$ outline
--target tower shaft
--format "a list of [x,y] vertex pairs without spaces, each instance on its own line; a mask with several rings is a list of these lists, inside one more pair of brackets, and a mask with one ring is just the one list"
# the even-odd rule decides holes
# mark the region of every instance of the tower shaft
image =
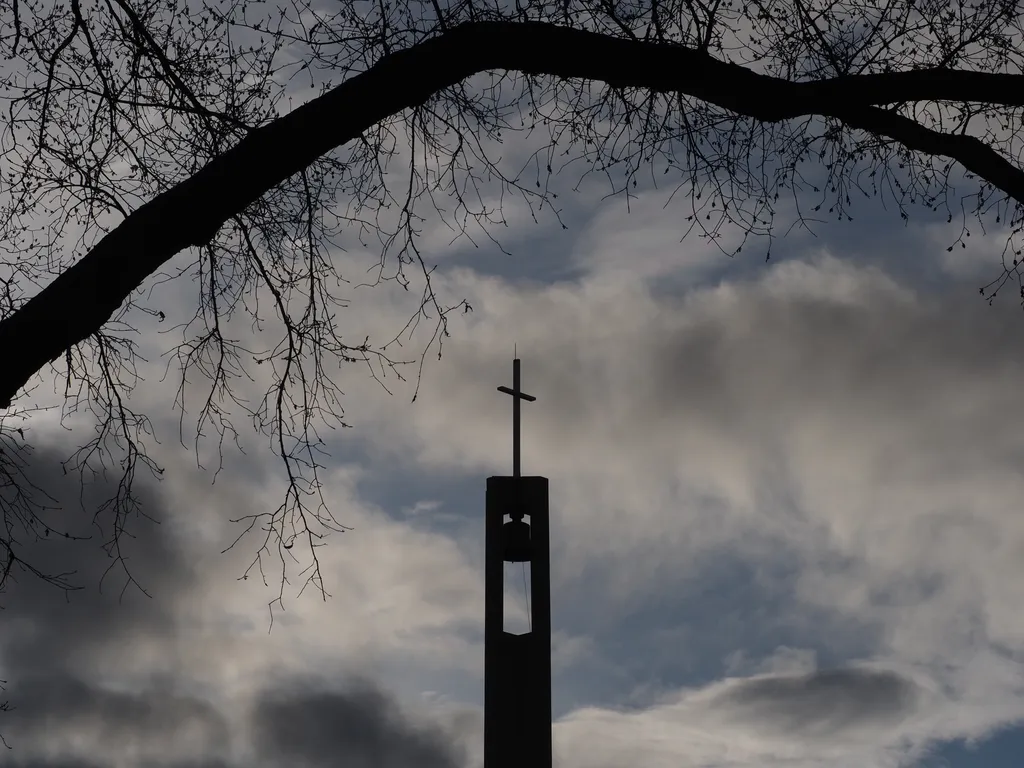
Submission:
[[[551,714],[551,637],[548,478],[536,476],[506,477],[487,477],[486,508],[485,602],[485,667],[484,768],[552,768]],[[531,581],[530,597],[531,631],[517,635],[505,631],[503,624],[505,517],[517,511],[530,517]]]

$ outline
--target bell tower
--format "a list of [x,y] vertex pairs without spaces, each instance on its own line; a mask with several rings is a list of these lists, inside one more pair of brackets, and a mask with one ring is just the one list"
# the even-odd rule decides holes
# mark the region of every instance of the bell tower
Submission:
[[[484,768],[552,768],[551,712],[551,642],[548,477],[520,475],[520,406],[522,399],[531,402],[537,399],[520,391],[520,359],[513,360],[513,388],[498,387],[499,391],[513,396],[513,476],[489,476],[486,487],[485,583],[485,669]],[[515,634],[504,631],[503,601],[503,562],[529,563],[531,574],[529,633]]]

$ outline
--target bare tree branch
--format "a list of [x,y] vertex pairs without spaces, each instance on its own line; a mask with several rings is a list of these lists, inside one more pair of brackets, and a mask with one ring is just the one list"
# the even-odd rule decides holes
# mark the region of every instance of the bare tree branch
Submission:
[[17,392],[45,365],[98,331],[135,289],[169,259],[188,246],[205,246],[230,218],[334,148],[352,140],[385,118],[424,103],[434,94],[480,71],[503,70],[603,82],[616,89],[641,88],[654,92],[684,94],[766,123],[813,115],[833,116],[853,127],[891,138],[921,152],[949,157],[982,176],[1017,201],[1024,201],[1024,173],[976,139],[935,132],[895,113],[877,109],[877,105],[915,101],[979,101],[1016,107],[1024,103],[1024,75],[936,70],[842,76],[836,79],[796,83],[721,61],[699,51],[667,43],[625,39],[538,22],[479,22],[463,24],[437,37],[383,57],[376,65],[288,114],[252,132],[192,176],[133,212],[92,250],[0,324],[0,345],[7,360],[0,376],[0,407],[9,407]]

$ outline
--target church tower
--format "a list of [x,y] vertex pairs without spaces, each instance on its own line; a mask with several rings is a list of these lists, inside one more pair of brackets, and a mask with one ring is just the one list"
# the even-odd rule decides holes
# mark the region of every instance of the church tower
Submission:
[[[537,399],[520,391],[520,359],[513,361],[513,388],[497,387],[513,397],[513,475],[487,477],[486,494],[485,579],[485,673],[484,768],[552,768],[550,579],[548,477],[520,475],[520,406],[522,399],[531,402]],[[527,562],[530,568],[529,633],[514,634],[505,631],[503,614],[504,562]]]

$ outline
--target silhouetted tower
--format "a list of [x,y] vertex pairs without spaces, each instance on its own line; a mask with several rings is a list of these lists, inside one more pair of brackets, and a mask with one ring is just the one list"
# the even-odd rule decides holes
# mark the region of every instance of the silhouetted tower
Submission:
[[[520,401],[537,399],[520,391],[520,359],[513,361],[513,388],[498,387],[499,391],[513,396],[513,476],[488,477],[486,492],[485,615],[485,669],[484,768],[552,768],[551,715],[551,651],[548,480],[545,476],[520,476]],[[529,606],[531,631],[517,635],[505,631],[503,624],[503,562],[525,562],[530,564],[531,584]]]

